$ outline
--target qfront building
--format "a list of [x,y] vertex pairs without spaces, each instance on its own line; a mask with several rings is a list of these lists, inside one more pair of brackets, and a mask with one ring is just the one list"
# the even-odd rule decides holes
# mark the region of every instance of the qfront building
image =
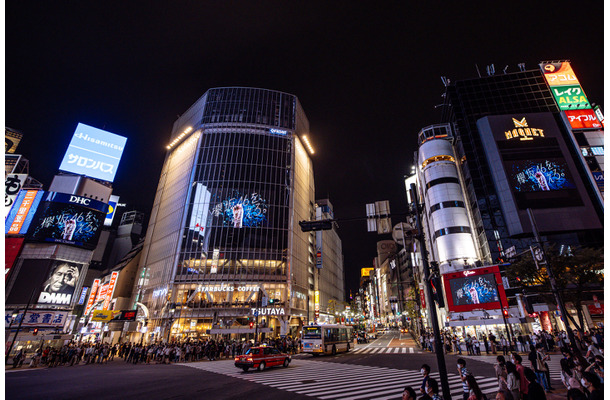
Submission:
[[[304,324],[314,321],[316,279],[314,235],[301,232],[298,221],[315,219],[316,212],[313,169],[309,152],[314,152],[306,138],[309,127],[307,118],[296,96],[266,89],[229,87],[210,89],[185,112],[174,124],[153,206],[140,264],[133,302],[144,310],[147,319],[142,331],[145,340],[185,339],[224,333],[235,339],[251,338],[262,333],[269,336],[296,335]],[[343,299],[343,286],[329,296]],[[329,265],[343,265],[332,260]]]

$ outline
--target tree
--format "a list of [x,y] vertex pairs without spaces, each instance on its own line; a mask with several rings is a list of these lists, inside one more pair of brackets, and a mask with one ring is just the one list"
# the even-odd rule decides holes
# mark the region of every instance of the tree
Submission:
[[[585,292],[602,288],[603,280],[603,249],[585,248],[578,248],[570,252],[558,252],[555,246],[549,246],[545,251],[549,262],[554,273],[557,288],[565,303],[572,303],[577,313],[579,323],[577,323],[570,314],[566,316],[581,333],[584,331],[584,319],[582,308]],[[530,252],[526,254],[506,269],[506,275],[514,286],[521,289],[526,293],[535,293],[541,295],[546,301],[556,305],[556,300],[552,293],[547,272],[545,267],[537,268]],[[569,326],[567,320],[565,325]]]

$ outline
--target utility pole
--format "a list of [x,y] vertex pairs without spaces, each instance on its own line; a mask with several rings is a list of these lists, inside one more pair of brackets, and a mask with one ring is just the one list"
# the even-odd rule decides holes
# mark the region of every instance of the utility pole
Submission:
[[435,344],[434,348],[436,355],[443,395],[443,399],[452,400],[448,379],[448,374],[445,362],[443,346],[441,339],[435,304],[432,293],[430,278],[430,271],[422,224],[420,216],[420,206],[415,184],[410,185],[411,196],[415,205],[415,214],[416,220],[421,252],[423,269],[424,269],[424,279],[428,296],[428,309],[434,334]]
[[544,262],[546,266],[547,275],[548,275],[552,293],[554,294],[557,304],[560,308],[561,316],[565,324],[568,337],[574,352],[580,352],[576,345],[576,341],[573,332],[569,326],[567,310],[556,284],[555,277],[545,251],[544,246],[539,233],[533,213],[531,208],[528,208],[527,211],[534,235],[536,241],[541,251]]

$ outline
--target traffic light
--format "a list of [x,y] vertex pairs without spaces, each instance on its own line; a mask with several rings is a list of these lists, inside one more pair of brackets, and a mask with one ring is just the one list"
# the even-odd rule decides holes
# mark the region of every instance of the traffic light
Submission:
[[441,308],[445,307],[445,306],[442,287],[441,280],[440,276],[436,275],[432,277],[431,276],[430,281],[433,295],[434,299],[437,303],[439,308]]
[[316,220],[312,221],[298,221],[301,228],[302,232],[306,232],[324,230],[332,230],[334,220]]
[[249,325],[250,329],[252,329],[254,325],[254,322],[250,322]]
[[507,309],[504,309],[503,312],[504,317],[508,317],[509,315],[509,313]]
[[269,301],[268,299],[269,304],[273,304],[275,299],[270,298]]
[[34,329],[32,334],[35,336],[36,336],[38,332],[38,328],[36,328]]

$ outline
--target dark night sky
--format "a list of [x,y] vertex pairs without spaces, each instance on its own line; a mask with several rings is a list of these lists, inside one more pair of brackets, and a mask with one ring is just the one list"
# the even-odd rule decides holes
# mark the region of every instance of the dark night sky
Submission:
[[[10,1],[5,4],[5,125],[22,131],[25,135],[17,151],[30,160],[30,174],[48,187],[79,121],[129,138],[114,184],[114,192],[133,209],[150,212],[173,121],[209,88],[223,86],[250,86],[284,91],[298,96],[310,121],[317,198],[331,197],[337,219],[364,216],[366,203],[388,198],[394,212],[406,212],[403,176],[409,171],[416,145],[416,134],[422,127],[439,122],[442,89],[441,75],[456,80],[476,77],[476,63],[484,74],[486,64],[494,64],[498,74],[507,64],[512,72],[521,61],[531,70],[542,60],[569,59],[591,102],[603,105],[603,5],[602,1],[506,2],[377,2],[375,7],[363,7],[359,1],[270,2],[258,1],[158,1],[50,2]],[[372,265],[376,241],[385,238],[366,232],[365,222],[340,223],[348,289],[357,289],[360,268]]]

